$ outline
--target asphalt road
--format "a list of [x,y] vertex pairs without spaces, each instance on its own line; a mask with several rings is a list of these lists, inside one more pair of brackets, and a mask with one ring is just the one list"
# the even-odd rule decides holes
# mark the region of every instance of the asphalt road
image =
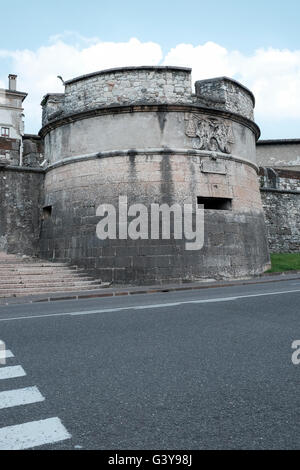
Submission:
[[300,281],[285,282],[159,294],[9,306],[0,308],[0,337],[9,352],[6,364],[0,365],[0,448],[83,449],[155,449],[170,450],[215,449],[300,449],[300,366],[292,363],[292,342],[300,339]]

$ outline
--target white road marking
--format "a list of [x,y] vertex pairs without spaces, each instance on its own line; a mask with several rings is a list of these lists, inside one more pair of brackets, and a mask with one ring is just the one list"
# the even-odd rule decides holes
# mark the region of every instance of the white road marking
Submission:
[[9,350],[3,350],[1,351],[0,349],[0,359],[5,359],[14,357],[14,354]]
[[0,322],[15,321],[23,320],[65,316],[79,316],[86,315],[101,314],[117,312],[129,310],[138,310],[158,308],[165,308],[173,306],[178,306],[188,304],[202,304],[220,302],[233,301],[235,300],[251,298],[267,296],[280,295],[294,293],[299,293],[300,289],[296,289],[294,290],[272,292],[255,294],[243,295],[232,297],[215,298],[211,299],[178,301],[179,302],[169,303],[153,304],[137,306],[121,307],[112,308],[108,309],[100,309],[87,311],[56,313],[41,315],[35,315],[16,317],[0,318]]
[[[238,298],[236,297],[225,297],[227,298],[208,299],[202,300],[186,301],[171,303],[161,304],[157,304],[150,306],[147,305],[134,307],[134,310],[146,309],[151,308],[161,308],[165,307],[178,306],[186,303],[190,304],[207,303],[223,302],[236,300]],[[76,315],[78,314],[74,314],[72,315]]]
[[[0,368],[0,380],[11,379],[19,377],[23,377],[26,376],[26,372],[24,370],[21,366],[13,366],[11,367],[6,367]],[[1,403],[0,405],[1,407]]]
[[16,406],[31,404],[44,401],[45,399],[39,391],[37,387],[29,387],[27,388],[8,391],[0,392],[0,409],[9,408]]
[[6,348],[6,347],[5,343],[1,340],[0,341],[0,366],[3,365],[7,364],[6,363],[5,357],[1,357],[1,355],[4,355]]
[[52,418],[48,419],[7,427],[0,428],[0,450],[21,450],[28,449],[48,444],[51,444],[63,441],[71,438],[71,436],[61,422],[59,418]]

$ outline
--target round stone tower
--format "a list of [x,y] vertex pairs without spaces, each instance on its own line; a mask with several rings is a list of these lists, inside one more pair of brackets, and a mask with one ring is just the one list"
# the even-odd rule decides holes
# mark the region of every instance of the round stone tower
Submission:
[[[224,77],[195,82],[195,95],[192,91],[190,69],[174,67],[129,67],[98,72],[76,78],[65,83],[65,94],[47,94],[43,100],[43,125],[40,134],[43,139],[48,166],[46,171],[44,213],[41,237],[41,255],[47,258],[75,263],[92,271],[104,281],[144,284],[212,278],[231,278],[262,273],[269,265],[269,258],[265,225],[260,195],[256,161],[256,144],[260,131],[253,119],[254,97],[249,90],[234,80]],[[194,217],[199,203],[204,209],[203,244],[199,249],[187,249],[187,238],[175,236],[174,221],[171,216],[171,237],[151,236],[151,206],[164,204],[169,206],[191,204]],[[101,216],[98,206],[108,203],[116,208],[116,221],[120,220],[120,195],[123,206],[122,213],[134,204],[143,204],[149,211],[149,232],[136,239],[124,236],[124,227],[117,227],[116,238],[100,239],[96,232]]]

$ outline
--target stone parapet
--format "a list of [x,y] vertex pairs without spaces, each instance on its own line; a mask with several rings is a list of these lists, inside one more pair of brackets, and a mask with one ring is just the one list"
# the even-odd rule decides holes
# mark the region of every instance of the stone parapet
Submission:
[[65,113],[74,113],[102,106],[118,105],[123,104],[154,103],[171,103],[175,104],[191,102],[192,89],[191,86],[191,70],[183,68],[163,67],[134,67],[123,69],[115,69],[101,72],[85,76],[66,82],[66,88],[64,108]]
[[56,119],[60,117],[64,114],[64,106],[65,94],[48,94],[44,96],[44,97],[41,103],[42,109],[42,126],[46,125],[47,123]]
[[196,102],[201,103],[209,107],[221,109],[241,115],[251,120],[254,120],[254,115],[253,111],[255,104],[255,98],[251,91],[238,82],[227,77],[222,77],[198,81],[195,83],[196,97]]

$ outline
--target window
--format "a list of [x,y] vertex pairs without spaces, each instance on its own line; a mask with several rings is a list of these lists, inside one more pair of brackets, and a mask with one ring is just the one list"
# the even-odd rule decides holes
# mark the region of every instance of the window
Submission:
[[50,218],[52,214],[52,206],[47,206],[43,208],[43,220],[46,220]]
[[6,127],[1,127],[1,136],[4,137],[9,137],[10,133],[10,129]]
[[209,197],[198,197],[197,199],[197,203],[203,205],[204,205],[204,209],[215,210],[231,210],[232,206],[232,199],[227,198]]

